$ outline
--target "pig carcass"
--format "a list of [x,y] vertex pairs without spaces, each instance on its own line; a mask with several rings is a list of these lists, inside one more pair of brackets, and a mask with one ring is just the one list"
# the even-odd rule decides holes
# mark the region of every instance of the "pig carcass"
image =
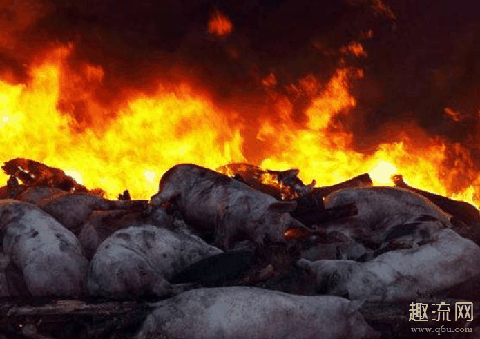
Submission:
[[78,235],[85,221],[91,213],[97,210],[110,210],[118,208],[118,205],[124,202],[111,201],[97,195],[86,193],[68,193],[63,195],[57,196],[51,200],[43,201],[39,204],[40,208],[52,216],[68,229],[76,235]]
[[21,269],[15,265],[12,261],[9,255],[7,255],[0,253],[0,297],[31,297],[31,294],[28,287],[25,282]]
[[58,168],[51,167],[39,162],[30,159],[16,158],[17,159],[12,159],[6,162],[1,167],[5,173],[9,175],[13,178],[21,180],[26,186],[43,186],[56,187],[68,192],[79,191],[87,192],[85,187],[76,183],[74,179],[66,175],[64,171]]
[[94,211],[87,219],[80,231],[78,237],[85,255],[89,260],[93,257],[99,245],[112,234],[116,231],[122,229],[135,225],[142,224],[147,224],[167,228],[173,228],[173,218],[167,214],[163,208],[158,208],[150,214],[146,214],[142,211],[137,211],[128,209],[124,210],[100,211]]
[[444,229],[437,235],[437,239],[430,243],[414,248],[392,251],[383,254],[370,261],[362,263],[349,260],[323,260],[314,262],[304,259],[300,259],[297,264],[316,276],[317,284],[316,290],[324,294],[342,296],[354,300],[397,301],[411,301],[421,295],[430,295],[465,281],[480,273],[480,247],[470,240],[463,238],[450,229]]
[[328,259],[334,260],[335,259],[360,260],[363,258],[367,258],[373,255],[373,251],[367,249],[361,244],[353,240],[343,233],[337,231],[333,231],[328,233],[316,235],[311,235],[310,237],[306,237],[299,247],[299,257],[313,261]]
[[122,299],[145,296],[162,296],[169,295],[173,290],[168,280],[191,264],[205,258],[222,252],[221,250],[209,245],[199,238],[182,232],[176,232],[150,225],[132,226],[115,232],[101,244],[90,263],[88,275],[88,288],[90,295]]
[[430,241],[442,228],[451,227],[450,216],[427,199],[422,196],[402,188],[386,187],[365,187],[361,188],[347,188],[336,191],[328,195],[325,199],[325,207],[330,208],[353,203],[359,208],[356,216],[322,225],[329,231],[336,231],[343,232],[350,237],[368,247],[376,250],[397,238],[402,237],[405,242],[408,235],[415,236],[410,241],[413,246]]
[[156,308],[146,319],[135,339],[160,338],[193,339],[273,339],[284,338],[307,339],[319,339],[348,338],[352,339],[369,338],[378,338],[379,334],[368,325],[358,310],[360,304],[336,297],[320,296],[300,296],[257,288],[240,287],[199,289],[188,291],[168,300],[156,303]]
[[11,200],[0,200],[0,234],[3,241],[3,254],[9,256],[10,260],[21,270],[28,290],[32,296],[47,296],[78,297],[84,295],[85,282],[88,263],[82,252],[80,245],[75,235],[60,224],[55,219],[32,204]]
[[39,187],[33,186],[35,187],[30,187],[18,195],[15,199],[21,201],[30,203],[41,206],[45,205],[52,201],[53,199],[58,197],[69,193],[58,188],[50,187]]
[[0,298],[3,297],[7,297],[11,296],[9,289],[9,284],[7,274],[7,268],[10,264],[10,260],[9,256],[5,255],[0,252]]
[[180,211],[186,223],[194,228],[206,239],[213,239],[216,246],[225,250],[232,248],[235,242],[248,240],[258,245],[263,245],[266,237],[273,242],[285,243],[284,232],[290,228],[307,228],[288,214],[296,208],[296,202],[281,202],[272,197],[227,176],[197,165],[181,164],[173,167],[165,173],[160,182],[160,188],[158,193],[151,198],[151,205],[159,206],[170,201]]

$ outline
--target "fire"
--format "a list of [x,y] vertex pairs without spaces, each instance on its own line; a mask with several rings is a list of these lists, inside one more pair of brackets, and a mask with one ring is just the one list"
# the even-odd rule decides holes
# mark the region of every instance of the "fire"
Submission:
[[458,122],[461,120],[461,116],[459,112],[457,112],[447,107],[444,110],[446,116],[447,116],[453,120],[453,121]]
[[[31,82],[25,85],[12,85],[0,81],[0,111],[4,121],[0,126],[0,142],[3,146],[0,150],[0,161],[3,162],[15,157],[30,158],[54,167],[65,169],[74,179],[81,179],[88,188],[102,187],[110,198],[115,198],[127,188],[133,198],[148,198],[158,190],[158,178],[168,169],[178,163],[197,163],[213,168],[232,162],[244,161],[241,150],[242,138],[237,128],[229,128],[224,117],[208,99],[196,94],[187,84],[181,84],[173,91],[165,91],[160,85],[155,96],[151,97],[138,95],[119,110],[117,119],[107,125],[102,123],[100,111],[93,128],[78,133],[74,127],[79,123],[68,114],[64,114],[58,106],[61,88],[63,97],[77,96],[89,100],[93,100],[88,92],[82,92],[82,86],[62,86],[62,72],[66,71],[62,63],[69,49],[61,49],[53,59],[31,69]],[[101,109],[94,101],[87,101],[94,112]],[[101,73],[99,68],[92,74],[99,81]],[[0,180],[6,183],[7,178],[2,172]],[[81,79],[72,79],[79,84]]]
[[396,170],[395,166],[394,166],[388,162],[384,161],[380,161],[378,164],[369,174],[372,179],[373,182],[376,183],[383,185],[388,185],[392,183],[391,178],[392,175],[396,174]]
[[299,229],[287,229],[284,233],[284,235],[285,239],[290,240],[299,239],[305,237],[306,234],[307,236],[307,232],[305,230]]
[[[157,192],[159,180],[165,171],[179,163],[193,163],[213,169],[230,163],[251,162],[244,155],[244,150],[250,147],[243,132],[248,124],[239,118],[238,107],[217,107],[205,92],[186,82],[168,87],[160,82],[154,94],[126,92],[124,101],[113,107],[106,107],[96,101],[94,93],[101,90],[107,76],[101,66],[84,64],[72,71],[65,61],[74,46],[70,45],[50,52],[31,65],[29,83],[16,85],[0,80],[0,162],[19,157],[32,159],[64,170],[78,182],[89,188],[99,187],[106,191],[109,198],[115,198],[127,188],[134,199],[146,199]],[[463,156],[461,145],[451,145],[425,135],[415,126],[402,126],[397,142],[381,145],[371,154],[362,154],[352,149],[352,135],[337,123],[339,117],[350,113],[357,103],[351,92],[350,83],[363,77],[362,70],[341,66],[327,83],[321,83],[312,74],[286,87],[289,94],[311,98],[303,124],[297,122],[293,105],[289,98],[274,91],[279,86],[273,71],[262,82],[273,98],[266,110],[275,111],[272,115],[260,114],[256,137],[264,146],[256,151],[264,158],[256,165],[273,170],[300,169],[300,178],[306,183],[316,180],[318,186],[331,185],[363,173],[370,173],[377,184],[391,184],[389,179],[392,174],[400,173],[411,186],[477,204],[480,179],[461,190],[456,189],[462,169],[444,166],[448,151]],[[210,31],[220,35],[231,31],[231,22],[217,11],[209,24]],[[273,184],[275,178],[265,175],[262,179],[265,184]],[[353,44],[350,51],[361,54],[360,45]],[[0,173],[0,181],[6,183],[7,177]]]
[[356,42],[351,42],[350,44],[344,47],[340,50],[342,53],[356,55],[354,56],[361,57],[365,57],[368,55],[367,54],[363,47],[360,43]]
[[65,174],[69,176],[75,180],[78,184],[82,184],[83,182],[82,175],[74,170],[70,170],[66,169],[65,171],[64,169]]
[[232,30],[233,27],[231,22],[228,17],[227,17],[217,10],[215,10],[212,15],[210,20],[208,23],[208,32],[213,35],[216,35],[220,37],[224,37],[230,34]]
[[146,171],[145,170],[144,175],[147,181],[151,182],[149,183],[154,183],[155,175],[155,173],[150,171]]
[[[469,202],[478,206],[479,200],[477,195],[480,180],[462,192],[454,193],[457,177],[460,170],[445,169],[443,162],[446,157],[447,145],[438,140],[432,140],[422,134],[421,130],[413,126],[404,126],[396,143],[379,145],[375,153],[368,156],[351,150],[351,135],[341,129],[331,128],[336,116],[356,105],[355,99],[350,95],[348,83],[350,79],[354,79],[362,76],[362,72],[355,69],[344,69],[340,68],[327,85],[315,95],[311,105],[307,111],[308,119],[307,127],[302,129],[295,128],[295,123],[291,120],[292,108],[287,101],[278,106],[284,120],[280,124],[265,120],[258,137],[276,144],[275,153],[264,159],[261,166],[268,169],[283,170],[294,167],[300,169],[300,178],[308,183],[314,180],[320,185],[331,185],[345,180],[362,173],[372,172],[376,185],[392,185],[390,175],[397,173],[402,174],[409,185],[428,191]],[[461,147],[457,144],[457,152],[461,153]],[[450,187],[446,187],[445,182],[450,183]]]

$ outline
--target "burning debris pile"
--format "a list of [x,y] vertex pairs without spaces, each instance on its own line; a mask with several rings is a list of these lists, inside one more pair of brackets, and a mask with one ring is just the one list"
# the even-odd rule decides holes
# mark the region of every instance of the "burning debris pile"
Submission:
[[[66,175],[65,172],[57,168],[50,167],[46,165],[30,159],[16,158],[4,163],[2,168],[5,173],[10,176],[6,186],[0,193],[2,198],[5,198],[5,195],[12,198],[17,196],[28,188],[33,187],[49,187],[55,190],[60,190],[64,192],[88,192],[102,196],[106,193],[101,189],[95,189],[89,192],[86,187],[77,183],[74,179]],[[19,179],[23,183],[19,185]]]
[[[479,300],[480,260],[479,211],[471,205],[407,186],[399,175],[393,179],[397,187],[374,187],[367,173],[333,186],[315,187],[315,182],[306,185],[298,178],[299,170],[272,171],[245,164],[226,165],[214,171],[200,166],[185,164],[175,165],[162,176],[159,192],[149,200],[131,200],[127,190],[116,200],[109,200],[77,183],[61,170],[27,159],[13,159],[1,167],[11,177],[1,190],[0,211],[0,296],[4,302],[0,308],[0,334],[9,338],[276,338],[395,338],[411,337],[407,305],[422,300]],[[455,325],[464,329],[475,325],[460,318]]]

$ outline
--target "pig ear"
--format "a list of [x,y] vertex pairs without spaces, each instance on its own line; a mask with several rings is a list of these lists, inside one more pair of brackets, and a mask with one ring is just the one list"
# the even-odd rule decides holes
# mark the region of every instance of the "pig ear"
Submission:
[[297,206],[297,202],[295,201],[288,201],[283,202],[276,202],[271,204],[268,209],[271,211],[282,213],[284,213],[291,212],[295,210]]

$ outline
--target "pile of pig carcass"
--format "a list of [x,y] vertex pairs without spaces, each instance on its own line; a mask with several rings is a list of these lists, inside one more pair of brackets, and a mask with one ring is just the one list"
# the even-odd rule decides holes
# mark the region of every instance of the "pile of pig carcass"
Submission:
[[[423,296],[461,297],[470,301],[478,296],[473,287],[480,273],[480,250],[477,226],[480,219],[478,210],[469,204],[452,200],[407,186],[399,175],[395,179],[396,187],[373,187],[367,174],[333,186],[315,187],[315,182],[305,186],[297,176],[299,170],[267,171],[245,164],[228,165],[214,171],[191,164],[176,165],[163,175],[158,193],[148,201],[131,200],[127,191],[116,200],[106,200],[99,190],[90,191],[75,182],[62,171],[28,159],[12,159],[2,167],[10,177],[6,186],[0,189],[0,298],[42,298],[97,300],[145,300],[152,309],[137,327],[123,334],[125,338],[347,338],[379,338],[382,330],[367,323],[361,312],[363,302],[413,302]],[[78,338],[106,337],[91,335],[86,331],[79,331]],[[266,176],[275,179],[276,185],[264,184]]]

